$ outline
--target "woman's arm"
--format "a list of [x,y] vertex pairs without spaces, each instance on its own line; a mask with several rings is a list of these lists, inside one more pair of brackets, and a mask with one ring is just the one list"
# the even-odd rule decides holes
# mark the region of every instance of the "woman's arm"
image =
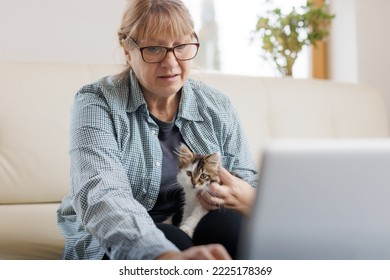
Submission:
[[256,166],[254,161],[243,129],[239,119],[239,115],[229,101],[227,108],[229,119],[226,123],[228,130],[227,136],[222,147],[222,163],[230,170],[238,174],[241,178],[236,177],[223,167],[220,167],[219,176],[222,182],[221,185],[214,183],[211,184],[210,189],[213,196],[207,193],[203,193],[199,198],[202,205],[208,209],[212,210],[220,208],[221,206],[237,210],[246,216],[250,213],[256,192],[255,187],[257,183],[257,173]]

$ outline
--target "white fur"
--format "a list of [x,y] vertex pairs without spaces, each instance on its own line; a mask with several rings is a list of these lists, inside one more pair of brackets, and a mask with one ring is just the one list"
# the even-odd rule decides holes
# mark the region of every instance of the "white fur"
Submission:
[[196,195],[198,192],[207,191],[208,187],[206,184],[202,185],[198,185],[194,187],[191,182],[191,177],[187,175],[187,171],[195,171],[195,166],[191,165],[187,168],[184,168],[178,173],[177,178],[179,185],[183,187],[184,194],[185,200],[183,211],[183,216],[180,228],[185,232],[192,238],[193,236],[194,230],[201,218],[207,214],[208,210],[201,205]]

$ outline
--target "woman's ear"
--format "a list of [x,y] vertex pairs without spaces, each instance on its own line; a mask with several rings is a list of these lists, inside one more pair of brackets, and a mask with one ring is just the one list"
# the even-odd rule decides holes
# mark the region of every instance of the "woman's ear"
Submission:
[[126,59],[128,63],[129,65],[131,61],[131,57],[129,53],[126,54]]
[[127,63],[130,64],[131,58],[129,51],[125,48],[122,49],[124,49],[124,53],[126,57]]

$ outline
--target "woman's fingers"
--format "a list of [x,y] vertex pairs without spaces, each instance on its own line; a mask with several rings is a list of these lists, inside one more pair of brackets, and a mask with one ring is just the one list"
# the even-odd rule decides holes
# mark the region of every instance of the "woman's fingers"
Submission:
[[167,259],[175,260],[173,259],[192,260],[229,260],[232,258],[227,251],[222,245],[218,244],[208,244],[210,245],[195,246],[180,252],[174,252],[172,251],[164,253],[155,259]]
[[235,176],[231,174],[228,170],[221,166],[219,170],[219,175],[220,179],[223,183],[228,185],[234,180]]

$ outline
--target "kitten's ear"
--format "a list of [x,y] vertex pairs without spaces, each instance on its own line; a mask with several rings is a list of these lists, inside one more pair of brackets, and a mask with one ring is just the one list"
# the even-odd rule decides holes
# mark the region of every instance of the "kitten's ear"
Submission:
[[192,157],[193,155],[193,154],[189,148],[183,143],[182,142],[179,148],[179,154],[182,155],[188,155]]
[[183,143],[182,142],[179,148],[179,150],[177,153],[179,157],[179,165],[180,167],[185,165],[192,161],[194,155],[188,147]]
[[217,168],[221,165],[221,156],[219,152],[217,152],[212,154],[206,157],[208,158],[205,159],[207,163]]

